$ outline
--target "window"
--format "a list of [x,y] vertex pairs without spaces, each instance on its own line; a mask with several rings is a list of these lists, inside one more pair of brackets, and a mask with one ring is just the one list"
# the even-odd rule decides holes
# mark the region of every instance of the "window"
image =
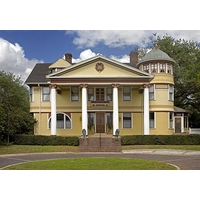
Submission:
[[131,87],[129,86],[124,86],[123,89],[123,101],[130,101],[131,99]]
[[123,128],[132,128],[132,118],[131,113],[123,113]]
[[157,64],[151,64],[151,72],[153,73],[157,73],[158,71],[158,69]]
[[172,74],[173,74],[172,67],[172,65],[171,64],[167,64],[167,73]]
[[112,88],[107,88],[107,101],[112,101]]
[[88,113],[88,128],[91,129],[94,124],[94,113]]
[[107,125],[109,129],[112,129],[113,127],[113,113],[106,113],[107,117]]
[[29,89],[29,101],[32,102],[33,102],[33,88],[31,86]]
[[143,67],[143,71],[149,73],[149,65],[144,65]]
[[48,87],[42,87],[42,100],[45,101],[50,101],[50,88]]
[[149,127],[151,128],[155,128],[155,113],[154,112],[150,112],[149,115]]
[[160,72],[161,73],[166,73],[166,64],[159,64]]
[[[71,129],[71,122],[70,118],[65,114],[63,113],[59,113],[56,115],[57,119],[56,126],[57,124],[57,129]],[[51,117],[49,120],[49,128],[51,128]]]
[[184,113],[184,128],[188,128],[188,115],[187,117]]
[[171,111],[169,114],[169,128],[172,129],[173,129],[173,123],[174,115]]
[[172,85],[168,85],[169,96],[169,100],[172,101],[174,101],[174,86]]
[[88,101],[93,101],[94,99],[94,88],[88,88]]
[[149,88],[149,100],[154,100],[154,85],[150,85],[152,86]]
[[75,86],[71,87],[71,101],[79,101],[79,87],[78,86]]

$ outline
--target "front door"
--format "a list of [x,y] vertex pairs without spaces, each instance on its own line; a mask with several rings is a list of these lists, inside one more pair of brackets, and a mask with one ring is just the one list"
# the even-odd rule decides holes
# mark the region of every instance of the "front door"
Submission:
[[96,133],[105,133],[105,113],[101,112],[97,112],[96,115]]
[[181,133],[181,118],[175,118],[175,133]]
[[104,92],[104,88],[96,88],[96,101],[104,101],[105,100],[104,95],[105,95]]

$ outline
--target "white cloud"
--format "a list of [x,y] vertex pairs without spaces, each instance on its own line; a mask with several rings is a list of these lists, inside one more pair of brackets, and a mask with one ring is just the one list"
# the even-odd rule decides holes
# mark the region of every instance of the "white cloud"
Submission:
[[[95,56],[99,54],[99,53],[92,52],[90,49],[85,49],[87,50],[84,50],[80,53],[79,58],[72,58],[72,63],[77,63],[90,58]],[[128,63],[130,60],[130,59],[129,55],[117,56],[111,55],[110,58],[111,59],[124,63]]]
[[22,81],[25,81],[28,76],[35,65],[35,64],[39,62],[43,62],[36,59],[32,59],[30,60],[25,57],[25,54],[23,48],[18,44],[17,43],[13,44],[4,39],[0,38],[0,70],[2,70],[7,72],[11,72],[18,76],[20,76]]
[[180,39],[193,40],[199,42],[200,42],[200,30],[80,30],[76,31],[67,31],[66,34],[70,34],[75,33],[76,35],[75,39],[72,42],[80,48],[85,48],[94,47],[100,43],[110,47],[122,47],[126,46],[137,45],[140,47],[145,47],[150,43],[152,42],[153,34],[153,33],[157,33],[156,36],[162,37],[167,34],[175,38],[176,39]]

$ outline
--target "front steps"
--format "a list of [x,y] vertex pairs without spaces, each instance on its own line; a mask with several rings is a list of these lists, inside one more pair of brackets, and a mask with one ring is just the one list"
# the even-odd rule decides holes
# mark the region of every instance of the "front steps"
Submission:
[[83,137],[79,138],[79,151],[82,152],[120,152],[122,151],[121,144],[121,138],[119,137],[112,137],[110,134],[109,136],[105,135],[106,136],[99,135],[98,137],[97,133],[95,136]]

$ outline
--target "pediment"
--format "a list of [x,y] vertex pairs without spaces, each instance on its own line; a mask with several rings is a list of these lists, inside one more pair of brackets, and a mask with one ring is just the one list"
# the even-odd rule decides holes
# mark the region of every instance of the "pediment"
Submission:
[[126,78],[134,77],[149,76],[151,75],[140,70],[125,64],[123,64],[114,60],[106,58],[102,56],[97,56],[92,58],[76,64],[70,66],[56,73],[50,75],[46,78],[60,78],[88,78],[101,78],[109,78],[107,77],[116,78],[122,78],[128,77]]

